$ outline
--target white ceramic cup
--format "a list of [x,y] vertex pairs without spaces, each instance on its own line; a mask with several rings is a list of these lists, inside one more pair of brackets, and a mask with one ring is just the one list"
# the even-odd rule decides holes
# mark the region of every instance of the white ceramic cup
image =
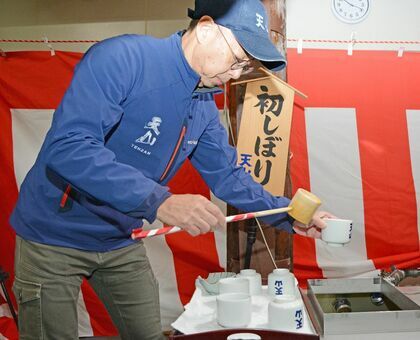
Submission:
[[352,233],[352,220],[342,219],[334,219],[326,219],[324,220],[327,226],[321,232],[321,239],[331,246],[337,247],[341,247],[350,242]]
[[224,327],[233,328],[246,327],[250,323],[251,317],[251,299],[248,294],[238,293],[227,293],[216,296],[217,304],[217,320],[218,324]]
[[293,274],[289,270],[285,268],[279,268],[273,270],[273,272],[268,275],[268,292],[271,297],[287,295],[288,296],[296,296],[296,287],[295,278]]
[[258,295],[262,293],[262,283],[261,274],[257,273],[255,269],[244,269],[240,271],[240,273],[236,277],[248,279],[249,281],[249,294],[252,295]]
[[276,296],[273,301],[270,302],[268,308],[268,322],[269,328],[277,330],[288,331],[296,331],[303,328],[304,324],[304,308],[302,300],[295,298],[291,296]]
[[232,277],[228,278],[220,279],[219,284],[219,294],[234,293],[241,293],[249,295],[249,288],[250,284],[248,279],[240,277]]

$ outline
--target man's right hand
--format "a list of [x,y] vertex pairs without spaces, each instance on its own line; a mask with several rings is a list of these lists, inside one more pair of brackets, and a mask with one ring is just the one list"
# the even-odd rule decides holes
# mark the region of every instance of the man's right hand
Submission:
[[183,229],[193,236],[206,233],[214,229],[221,229],[225,228],[225,216],[217,206],[205,197],[200,195],[184,194],[180,195],[172,195],[161,204],[157,211],[157,218],[162,222],[168,225],[177,226]]

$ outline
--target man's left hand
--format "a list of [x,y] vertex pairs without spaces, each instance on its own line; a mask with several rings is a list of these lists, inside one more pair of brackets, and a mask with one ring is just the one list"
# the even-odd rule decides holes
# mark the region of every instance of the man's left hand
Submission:
[[335,218],[337,217],[328,212],[324,211],[317,211],[314,215],[311,221],[308,225],[305,225],[300,222],[296,221],[293,224],[293,228],[296,233],[303,236],[314,238],[321,238],[321,230],[325,228],[326,226],[324,219],[329,218]]

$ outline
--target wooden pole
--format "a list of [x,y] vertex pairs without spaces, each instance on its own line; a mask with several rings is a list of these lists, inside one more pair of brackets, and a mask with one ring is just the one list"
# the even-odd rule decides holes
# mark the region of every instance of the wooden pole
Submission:
[[[227,270],[237,272],[244,267],[244,257],[246,249],[246,231],[248,227],[257,224],[254,220],[237,222],[234,228],[228,228],[227,241]],[[286,57],[286,0],[261,0],[266,8],[270,23],[269,27],[270,37],[281,53]],[[270,226],[262,225],[270,250],[275,256],[277,266],[292,269],[292,236],[286,232],[274,229]],[[236,140],[240,120],[246,85],[244,80],[243,83],[236,82],[237,86],[230,86],[229,90],[229,113]],[[264,279],[274,268],[259,231],[257,239],[253,247],[253,251],[250,266],[261,273]],[[286,178],[285,192],[284,196],[292,198],[292,191],[290,175],[287,171]],[[258,69],[241,80],[266,76],[265,73]],[[286,69],[275,73],[275,75],[286,81]],[[228,205],[228,214],[232,215],[236,213],[236,209]]]

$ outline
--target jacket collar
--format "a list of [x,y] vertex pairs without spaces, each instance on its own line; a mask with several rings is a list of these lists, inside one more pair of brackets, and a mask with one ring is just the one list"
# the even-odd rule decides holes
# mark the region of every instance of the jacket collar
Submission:
[[176,65],[179,72],[180,76],[188,91],[192,93],[196,88],[200,79],[200,77],[191,67],[185,57],[182,47],[182,35],[184,31],[180,31],[172,35],[171,39],[174,45],[174,50],[178,58],[176,58],[177,62]]
[[194,92],[199,94],[201,93],[205,94],[206,93],[219,94],[224,92],[220,87],[217,86],[215,87],[210,88],[206,87],[197,87]]

